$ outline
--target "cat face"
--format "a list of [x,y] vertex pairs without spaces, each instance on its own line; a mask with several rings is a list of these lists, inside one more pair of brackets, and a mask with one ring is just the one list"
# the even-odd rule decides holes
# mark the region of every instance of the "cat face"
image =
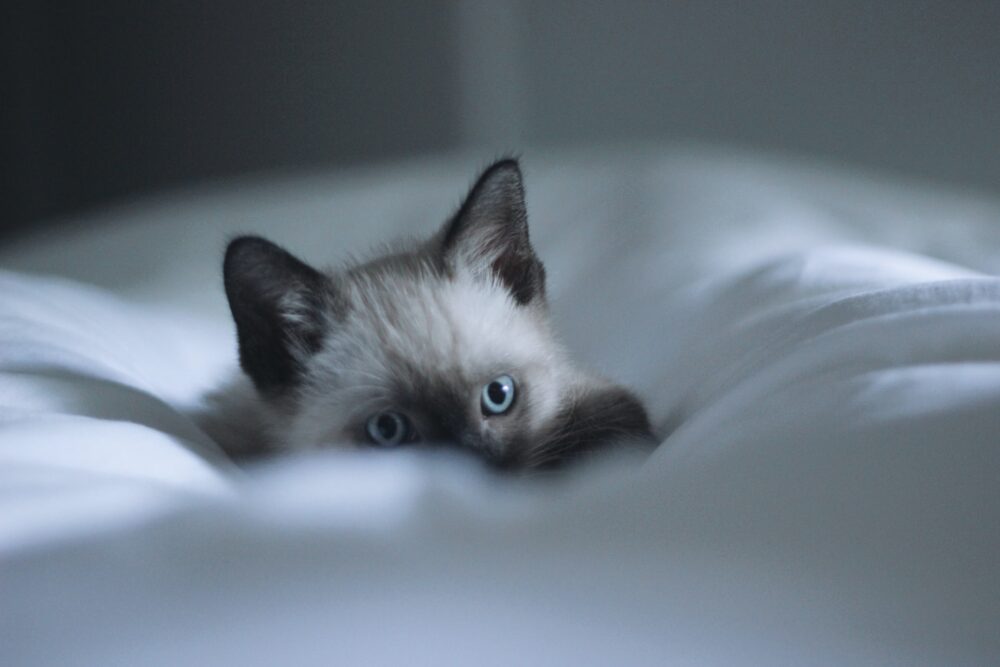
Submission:
[[545,273],[529,242],[520,171],[516,162],[506,159],[485,170],[456,214],[427,242],[328,274],[316,271],[268,241],[253,237],[238,238],[229,245],[224,266],[226,290],[237,328],[241,365],[275,415],[272,436],[279,448],[295,449],[349,444],[374,447],[453,446],[468,450],[503,468],[549,467],[621,441],[652,441],[645,411],[629,391],[575,369],[551,332],[545,295]]

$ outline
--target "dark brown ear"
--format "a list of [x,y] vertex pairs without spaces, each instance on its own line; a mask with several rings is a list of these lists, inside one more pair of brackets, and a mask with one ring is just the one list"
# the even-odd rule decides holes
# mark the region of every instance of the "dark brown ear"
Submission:
[[322,311],[328,279],[278,246],[260,237],[244,236],[230,242],[226,251],[223,268],[225,289],[237,331],[240,365],[262,393],[274,395],[295,385],[303,369],[305,359],[319,348],[324,326]]
[[657,445],[645,408],[631,392],[621,386],[611,386],[603,389],[589,390],[577,398],[563,411],[550,431],[531,453],[530,457],[525,462],[526,467],[544,470],[556,470],[572,463],[587,459],[615,448],[626,448],[632,451],[652,451]]
[[462,266],[481,276],[493,276],[508,289],[516,302],[522,306],[538,299],[544,300],[545,280],[544,268],[532,249],[529,239],[522,175],[517,160],[505,159],[495,163],[486,169],[473,186],[456,214],[446,224],[442,234],[442,244],[447,264],[452,267]]

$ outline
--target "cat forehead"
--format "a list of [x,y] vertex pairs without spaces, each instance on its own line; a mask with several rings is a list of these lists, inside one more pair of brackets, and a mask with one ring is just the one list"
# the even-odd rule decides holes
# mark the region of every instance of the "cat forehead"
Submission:
[[475,346],[479,343],[497,344],[501,338],[512,342],[520,340],[533,345],[541,344],[545,327],[543,314],[536,309],[519,306],[501,285],[493,281],[478,279],[459,273],[452,277],[429,275],[401,275],[353,282],[348,300],[351,305],[351,314],[374,332],[384,332],[392,336],[410,336],[443,344],[449,343]]
[[346,309],[330,326],[323,353],[343,371],[355,366],[369,373],[374,369],[390,377],[399,372],[400,363],[430,371],[452,374],[457,370],[470,373],[536,363],[551,355],[553,345],[544,312],[537,308],[518,305],[500,284],[460,274],[451,276],[434,272],[381,272],[355,273],[339,284]]

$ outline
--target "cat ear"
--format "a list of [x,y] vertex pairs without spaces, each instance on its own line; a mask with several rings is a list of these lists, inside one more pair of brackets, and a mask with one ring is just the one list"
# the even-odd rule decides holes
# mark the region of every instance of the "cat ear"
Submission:
[[533,251],[529,240],[524,193],[520,168],[515,159],[504,159],[488,167],[473,186],[458,211],[446,224],[442,232],[442,244],[446,260],[450,266],[467,268],[478,276],[492,276],[507,288],[517,303],[523,305],[538,299],[544,299],[545,276],[544,267]]
[[319,348],[324,325],[322,308],[329,288],[327,277],[264,238],[245,236],[232,240],[226,250],[223,268],[225,290],[236,326],[240,365],[262,393],[275,394],[294,385],[303,369],[304,361]]

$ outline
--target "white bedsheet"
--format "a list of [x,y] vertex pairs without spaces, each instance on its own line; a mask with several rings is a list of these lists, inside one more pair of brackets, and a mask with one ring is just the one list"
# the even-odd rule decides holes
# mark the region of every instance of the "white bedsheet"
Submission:
[[525,161],[533,239],[550,273],[551,296],[564,338],[583,360],[639,389],[666,439],[648,462],[612,461],[553,485],[501,482],[460,461],[411,455],[328,454],[237,472],[183,413],[234,361],[232,336],[217,275],[226,237],[240,231],[264,232],[314,262],[330,261],[399,233],[425,234],[446,216],[478,164],[463,157],[170,196],[93,216],[92,225],[1,249],[0,276],[0,664],[248,664],[778,664],[985,664],[1000,661],[1000,279],[1000,203],[981,197],[754,156],[685,150],[577,153]]

